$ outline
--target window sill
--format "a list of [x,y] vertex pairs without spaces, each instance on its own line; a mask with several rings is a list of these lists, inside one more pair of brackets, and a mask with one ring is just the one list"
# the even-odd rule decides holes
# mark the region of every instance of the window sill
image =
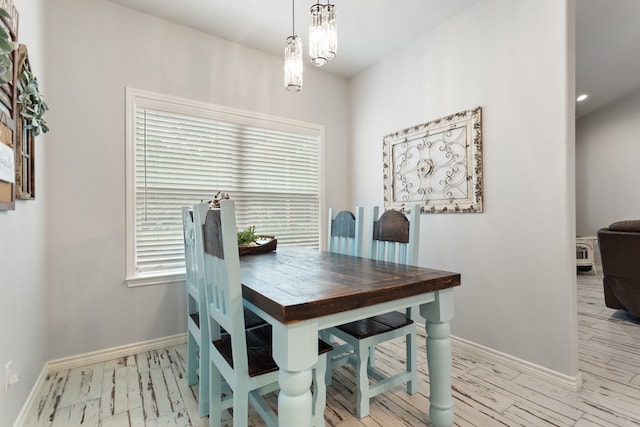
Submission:
[[146,276],[139,276],[129,277],[124,280],[128,288],[147,286],[158,285],[179,284],[183,284],[185,280],[185,273],[173,273],[171,274],[160,275]]

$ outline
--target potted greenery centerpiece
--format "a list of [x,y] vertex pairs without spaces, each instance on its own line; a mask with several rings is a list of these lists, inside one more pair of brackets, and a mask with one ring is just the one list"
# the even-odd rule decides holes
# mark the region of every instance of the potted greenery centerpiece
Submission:
[[277,239],[273,236],[263,236],[255,234],[255,226],[251,226],[242,230],[238,230],[237,235],[239,251],[240,256],[270,252],[275,250],[277,246]]
[[237,234],[238,244],[240,246],[257,246],[257,241],[259,236],[255,234],[255,226],[251,226],[243,230],[238,230]]

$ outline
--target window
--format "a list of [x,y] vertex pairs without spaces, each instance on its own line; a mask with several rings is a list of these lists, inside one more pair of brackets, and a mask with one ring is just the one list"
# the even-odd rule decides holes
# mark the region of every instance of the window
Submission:
[[131,286],[182,281],[184,276],[184,264],[181,207],[211,199],[218,190],[229,193],[232,200],[236,201],[238,227],[255,226],[257,234],[276,236],[279,245],[319,246],[320,232],[320,173],[320,145],[324,129],[319,126],[127,88],[127,175],[126,182],[127,198],[126,255],[127,283]]

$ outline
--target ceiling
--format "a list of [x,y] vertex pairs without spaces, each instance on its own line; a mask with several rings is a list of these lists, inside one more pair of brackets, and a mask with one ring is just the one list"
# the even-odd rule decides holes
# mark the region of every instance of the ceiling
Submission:
[[[640,56],[637,51],[640,44],[640,0],[576,0],[576,94],[589,93],[588,100],[576,104],[576,116],[584,115],[640,87]],[[348,78],[369,67],[394,50],[413,40],[472,5],[478,0],[403,0],[399,1],[365,0],[335,0],[338,21],[339,38],[338,57],[325,66],[323,70]],[[292,2],[269,0],[266,8],[266,0],[110,0],[113,2],[247,46],[278,56],[283,55],[285,38],[292,34]],[[295,30],[305,41],[308,27],[308,9],[314,1],[297,1],[295,10]]]
[[[415,39],[437,25],[457,14],[478,0],[332,0],[336,7],[339,37],[337,58],[326,65],[322,69],[348,78],[356,74],[407,42]],[[278,56],[284,56],[285,39],[292,34],[292,0],[110,0],[116,3],[235,42]],[[304,42],[308,42],[309,9],[315,0],[296,0],[295,5],[295,30]]]
[[576,0],[576,94],[588,93],[589,99],[576,104],[576,116],[581,116],[611,102],[640,87],[640,55],[638,51],[640,44],[640,0]]

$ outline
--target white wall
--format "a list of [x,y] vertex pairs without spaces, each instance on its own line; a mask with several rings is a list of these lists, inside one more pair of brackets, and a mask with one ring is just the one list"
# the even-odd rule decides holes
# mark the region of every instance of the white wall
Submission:
[[355,78],[352,83],[353,192],[355,205],[383,204],[382,167],[382,137],[389,133],[476,106],[483,106],[484,180],[484,214],[422,214],[420,265],[462,273],[462,286],[455,291],[456,317],[452,326],[452,334],[572,377],[577,375],[577,353],[574,243],[573,34],[573,2],[553,0],[527,1],[483,0]]
[[596,235],[598,230],[616,221],[631,219],[640,219],[640,192],[638,185],[640,174],[638,163],[640,156],[640,145],[637,140],[640,133],[640,89],[621,99],[580,118],[576,123],[576,227],[578,235]]
[[[184,288],[176,285],[129,288],[123,283],[125,274],[125,197],[124,178],[125,141],[124,126],[125,90],[127,86],[325,125],[327,204],[346,207],[350,196],[344,184],[348,179],[348,126],[347,81],[306,67],[305,81],[302,93],[290,94],[283,88],[282,77],[283,60],[101,0],[58,0],[47,10],[46,27],[51,131],[47,178],[50,186],[48,241],[50,292],[49,359],[53,359],[186,332]],[[284,44],[284,38],[275,42]]]
[[[20,382],[10,387],[8,394],[4,395],[4,389],[0,388],[0,426],[8,426],[12,424],[28,395],[46,360],[46,300],[47,286],[45,245],[46,237],[45,230],[46,216],[47,184],[45,176],[45,166],[47,147],[49,143],[48,135],[40,135],[35,140],[36,182],[36,199],[29,201],[16,201],[15,211],[0,211],[0,387],[4,384],[4,365],[12,360],[12,367],[21,377]],[[13,0],[19,14],[19,42],[27,46],[31,65],[40,84],[41,91],[48,102],[48,87],[44,64],[44,0]]]

